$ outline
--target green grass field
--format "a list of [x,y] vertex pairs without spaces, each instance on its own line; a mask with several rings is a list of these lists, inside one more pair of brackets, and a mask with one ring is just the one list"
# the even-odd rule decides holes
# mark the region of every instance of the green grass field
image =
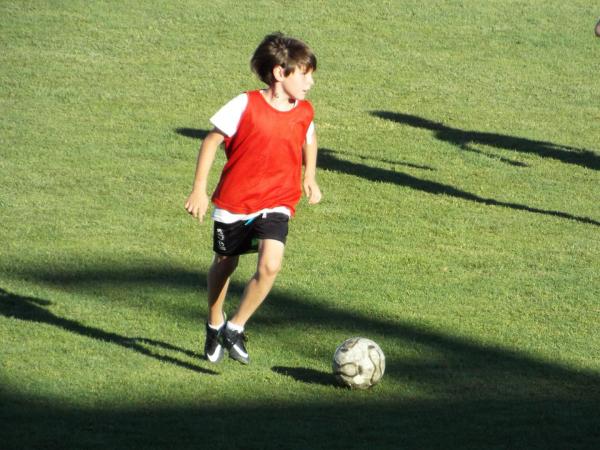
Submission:
[[[103,1],[2,1],[0,7],[0,444],[3,449],[80,448],[111,449],[206,448],[273,449],[590,449],[600,447],[600,171],[600,40],[592,33],[600,12],[588,0],[430,1]],[[306,40],[318,54],[319,64],[310,98],[315,107],[320,150],[318,177],[325,198],[319,206],[300,205],[292,223],[283,270],[270,297],[247,326],[252,364],[246,367],[229,360],[213,366],[201,359],[206,293],[205,276],[211,260],[211,223],[199,225],[182,208],[191,187],[197,150],[214,111],[239,92],[260,87],[247,62],[262,36],[277,29]],[[337,388],[329,371],[332,354],[339,342],[359,334],[379,342],[388,361],[381,384],[366,392]],[[232,313],[256,261],[248,256],[236,271],[227,308]],[[213,187],[224,160],[222,153],[212,171]]]

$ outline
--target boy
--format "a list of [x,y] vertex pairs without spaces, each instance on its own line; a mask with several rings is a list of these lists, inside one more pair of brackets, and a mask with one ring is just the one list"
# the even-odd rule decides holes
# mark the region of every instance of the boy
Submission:
[[[222,359],[225,346],[231,358],[247,365],[250,360],[245,344],[244,326],[269,293],[282,264],[289,220],[304,190],[310,205],[321,201],[321,193],[316,178],[317,141],[313,123],[313,107],[304,98],[314,83],[312,74],[316,69],[316,57],[307,44],[277,32],[265,37],[255,51],[251,61],[251,68],[266,85],[266,89],[246,92],[236,97],[220,109],[210,120],[214,127],[202,143],[198,157],[193,189],[185,205],[187,212],[202,221],[209,206],[209,201],[206,191],[208,174],[219,145],[224,143],[227,160],[212,199],[216,207],[213,213],[214,225],[213,246],[215,256],[207,277],[209,311],[206,326],[205,357],[214,364]],[[240,254],[258,250],[257,270],[246,286],[237,310],[228,322],[222,310],[231,276],[237,266]],[[303,161],[305,166],[303,182],[301,178]]]

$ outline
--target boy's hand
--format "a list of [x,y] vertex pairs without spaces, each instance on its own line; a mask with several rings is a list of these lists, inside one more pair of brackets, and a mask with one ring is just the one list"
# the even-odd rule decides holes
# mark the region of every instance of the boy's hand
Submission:
[[207,211],[208,210],[209,202],[208,196],[204,193],[192,192],[188,198],[185,204],[185,208],[189,214],[198,219],[202,222]]
[[316,204],[320,202],[322,197],[322,194],[318,185],[314,178],[305,178],[303,185],[305,194],[308,199],[308,204]]

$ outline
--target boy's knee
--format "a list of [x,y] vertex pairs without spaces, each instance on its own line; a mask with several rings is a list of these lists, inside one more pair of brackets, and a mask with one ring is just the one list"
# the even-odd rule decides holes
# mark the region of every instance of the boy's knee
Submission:
[[264,276],[271,277],[275,277],[280,271],[282,266],[281,261],[277,260],[269,260],[267,261],[261,261],[258,268],[259,275]]
[[213,268],[217,270],[228,272],[234,271],[237,267],[239,259],[238,256],[215,255],[215,258],[213,262]]

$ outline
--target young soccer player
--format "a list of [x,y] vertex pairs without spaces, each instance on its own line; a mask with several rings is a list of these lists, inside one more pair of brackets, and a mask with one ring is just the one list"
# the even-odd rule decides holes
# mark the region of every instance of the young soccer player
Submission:
[[[227,160],[212,198],[215,208],[212,216],[214,220],[213,247],[215,254],[207,279],[209,313],[206,327],[205,356],[212,363],[220,361],[226,347],[230,357],[246,365],[250,360],[245,344],[244,327],[269,293],[282,264],[288,228],[288,221],[302,195],[302,187],[310,205],[321,201],[321,192],[316,180],[317,141],[313,121],[313,108],[305,98],[313,83],[313,73],[316,69],[316,57],[309,47],[301,41],[276,32],[265,37],[251,57],[251,68],[266,85],[265,89],[245,92],[225,104],[210,120],[214,128],[203,141],[199,152],[193,188],[185,205],[187,212],[202,221],[208,209],[207,180],[218,146],[224,143]],[[231,275],[237,267],[240,254],[258,251],[257,269],[245,288],[238,309],[228,321],[222,311]],[[304,176],[302,180],[302,166],[304,162]]]

